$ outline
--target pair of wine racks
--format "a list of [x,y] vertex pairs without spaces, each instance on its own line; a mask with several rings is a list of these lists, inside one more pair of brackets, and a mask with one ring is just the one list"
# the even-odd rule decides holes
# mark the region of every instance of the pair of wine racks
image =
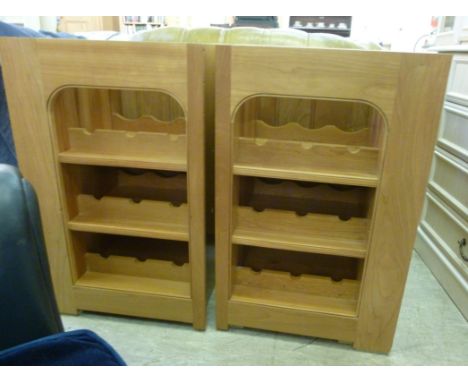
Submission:
[[[192,323],[197,330],[206,328],[206,232],[213,204],[215,212],[216,312],[218,329],[240,326],[327,338],[352,343],[355,348],[388,353],[391,347],[423,199],[450,60],[445,56],[345,50],[247,46],[13,39],[0,40],[0,55],[20,168],[38,194],[55,290],[62,314],[85,310]],[[215,196],[207,198],[209,186],[215,184]]]

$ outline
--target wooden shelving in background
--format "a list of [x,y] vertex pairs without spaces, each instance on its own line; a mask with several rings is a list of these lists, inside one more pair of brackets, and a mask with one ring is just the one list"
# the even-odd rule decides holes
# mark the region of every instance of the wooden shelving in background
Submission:
[[121,27],[121,31],[131,34],[141,31],[148,30],[161,27],[165,25],[164,16],[120,16]]

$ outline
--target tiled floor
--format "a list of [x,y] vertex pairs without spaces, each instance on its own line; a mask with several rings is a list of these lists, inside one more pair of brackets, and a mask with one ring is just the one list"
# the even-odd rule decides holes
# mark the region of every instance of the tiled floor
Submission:
[[195,331],[188,325],[158,321],[84,313],[79,316],[62,316],[66,330],[85,328],[93,330],[113,345],[129,365],[468,365],[468,324],[416,253],[413,258],[392,352],[388,355],[374,354],[356,351],[349,346],[332,341],[237,328],[224,332],[215,330],[215,315],[213,293],[211,296],[208,309],[208,326],[205,332]]

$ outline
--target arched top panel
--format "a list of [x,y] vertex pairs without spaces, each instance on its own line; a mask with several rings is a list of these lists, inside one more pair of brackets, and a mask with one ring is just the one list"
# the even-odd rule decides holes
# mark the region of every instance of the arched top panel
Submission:
[[42,69],[42,80],[45,98],[48,98],[59,89],[65,86],[69,86],[116,89],[140,89],[149,90],[158,89],[172,95],[178,100],[184,110],[187,110],[187,84],[190,62],[187,44],[169,44],[147,43],[89,41],[77,40],[55,40],[51,41],[44,39],[35,41],[38,63]]
[[225,46],[219,48],[218,55],[229,67],[229,78],[230,110],[232,115],[240,103],[247,98],[261,94],[283,96],[295,96],[299,98],[333,99],[340,100],[355,100],[374,105],[381,111],[387,121],[391,121],[400,79],[400,69],[403,57],[403,53],[331,49],[309,49],[269,47]]

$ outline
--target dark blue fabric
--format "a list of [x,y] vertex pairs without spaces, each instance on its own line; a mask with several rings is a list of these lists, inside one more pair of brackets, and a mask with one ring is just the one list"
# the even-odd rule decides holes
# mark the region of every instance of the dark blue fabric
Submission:
[[94,333],[88,330],[77,330],[74,331],[56,334],[20,345],[0,352],[0,366],[126,366],[125,362],[115,350],[105,341]]
[[63,333],[63,327],[55,300],[41,225],[39,208],[33,187],[21,176],[18,168],[0,163],[0,366],[7,365],[46,365],[50,366],[59,365],[126,365],[120,356],[104,341],[92,332],[85,330]]
[[63,332],[63,328],[54,295],[50,273],[47,254],[42,231],[39,208],[36,196],[32,187],[22,176],[16,167],[10,165],[0,164],[0,350],[8,348],[56,333]]
[[[1,72],[0,73],[0,163],[10,164],[16,166],[17,162],[16,153],[11,131],[11,127],[7,105],[3,79]],[[41,38],[83,38],[83,37],[61,32],[62,33],[57,33],[45,31],[35,31],[31,29],[6,23],[0,21],[0,37],[18,37]]]
[[9,115],[7,105],[5,92],[3,78],[1,71],[0,72],[0,163],[10,164],[16,166],[17,162],[15,148],[12,136]]

